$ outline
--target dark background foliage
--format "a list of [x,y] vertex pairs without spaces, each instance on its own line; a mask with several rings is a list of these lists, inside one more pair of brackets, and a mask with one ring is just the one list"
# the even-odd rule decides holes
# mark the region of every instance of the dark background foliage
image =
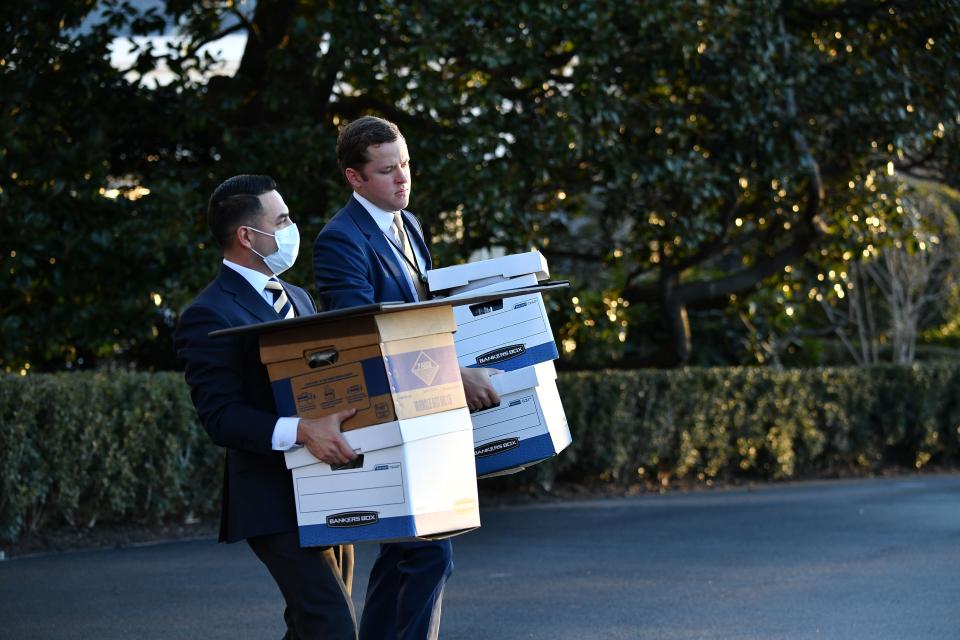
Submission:
[[[333,161],[338,125],[370,112],[397,121],[409,142],[415,167],[412,209],[427,224],[440,265],[465,260],[479,249],[542,250],[556,275],[574,281],[571,296],[552,301],[554,320],[571,366],[749,362],[757,348],[738,317],[748,302],[765,306],[774,329],[787,333],[781,290],[790,268],[813,278],[805,263],[858,254],[870,227],[850,213],[869,209],[900,187],[882,182],[890,162],[898,174],[958,187],[957,132],[960,125],[960,4],[956,0],[882,1],[613,3],[322,2],[313,0],[16,2],[0,8],[0,203],[4,223],[0,243],[0,367],[9,372],[44,371],[124,364],[146,369],[175,368],[169,340],[178,312],[214,273],[218,257],[202,217],[207,194],[225,177],[246,171],[275,176],[304,236],[304,248],[348,195]],[[246,33],[245,50],[234,75],[212,76],[220,36]],[[109,64],[118,37],[134,39],[137,56],[128,70]],[[289,277],[310,284],[309,260],[302,260]],[[877,219],[895,226],[898,212],[890,206]],[[809,329],[822,319],[800,314]]]

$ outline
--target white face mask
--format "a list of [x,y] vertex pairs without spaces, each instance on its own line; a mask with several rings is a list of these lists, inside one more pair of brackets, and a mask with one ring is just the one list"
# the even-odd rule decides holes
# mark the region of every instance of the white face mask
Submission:
[[248,226],[247,228],[260,234],[273,237],[277,244],[277,251],[266,256],[261,254],[251,247],[251,250],[263,259],[266,266],[271,270],[274,275],[279,275],[292,267],[298,256],[300,244],[300,237],[297,225],[293,223],[276,231],[276,234],[270,234]]

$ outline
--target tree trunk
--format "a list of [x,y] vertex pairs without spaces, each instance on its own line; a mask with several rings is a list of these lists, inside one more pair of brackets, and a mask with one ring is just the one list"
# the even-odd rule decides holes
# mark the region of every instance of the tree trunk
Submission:
[[664,271],[661,277],[660,286],[664,317],[670,337],[667,355],[671,366],[682,366],[688,364],[692,347],[692,339],[686,307],[679,294],[680,278],[677,272]]

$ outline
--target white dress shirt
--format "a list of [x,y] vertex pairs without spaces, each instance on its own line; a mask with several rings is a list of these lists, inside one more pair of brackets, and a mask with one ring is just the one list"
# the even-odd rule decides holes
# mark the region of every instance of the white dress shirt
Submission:
[[[398,244],[399,240],[395,236],[392,230],[394,218],[394,212],[389,212],[378,207],[354,191],[353,197],[363,206],[386,237],[393,251],[398,263],[403,266],[407,263]],[[413,242],[411,238],[409,243],[414,255],[420,273],[426,273],[427,262],[422,254],[418,243]],[[404,268],[402,271],[416,298],[417,289],[412,280],[408,269]],[[408,239],[413,233],[408,230]]]
[[[275,425],[272,437],[272,449],[280,451],[284,451],[296,446],[296,435],[300,417],[280,417]],[[270,276],[224,259],[223,264],[241,275],[263,298],[272,309],[273,306],[273,293],[265,288]]]

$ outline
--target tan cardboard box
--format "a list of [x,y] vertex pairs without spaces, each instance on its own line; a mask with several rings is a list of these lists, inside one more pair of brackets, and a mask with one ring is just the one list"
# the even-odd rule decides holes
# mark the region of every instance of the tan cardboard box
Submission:
[[450,306],[438,306],[376,314],[290,328],[263,334],[260,343],[261,360],[266,365],[280,415],[316,418],[354,407],[358,413],[343,424],[343,431],[466,407],[453,338],[456,327]]

